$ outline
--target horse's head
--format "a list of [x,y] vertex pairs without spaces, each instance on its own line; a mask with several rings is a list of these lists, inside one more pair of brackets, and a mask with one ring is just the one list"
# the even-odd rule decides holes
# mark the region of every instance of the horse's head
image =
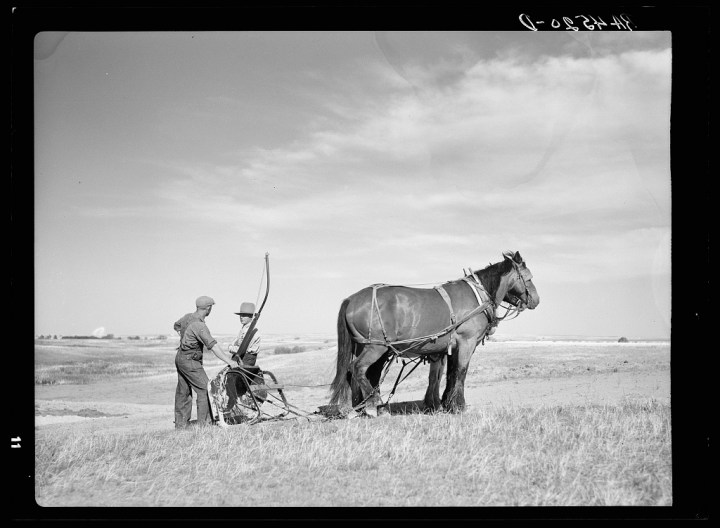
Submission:
[[508,261],[512,266],[508,278],[508,286],[503,300],[515,306],[521,311],[527,308],[532,309],[536,308],[539,303],[539,296],[535,287],[532,281],[532,274],[526,265],[519,252],[503,252],[506,264]]

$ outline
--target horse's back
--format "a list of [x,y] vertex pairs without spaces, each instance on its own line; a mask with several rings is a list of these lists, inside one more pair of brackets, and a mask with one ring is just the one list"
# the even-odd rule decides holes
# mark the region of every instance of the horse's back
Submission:
[[[348,325],[356,336],[382,338],[383,334],[391,341],[414,338],[436,333],[451,324],[449,307],[438,292],[432,288],[415,288],[406,286],[378,285],[364,288],[350,296],[346,311],[346,318]],[[378,313],[383,321],[379,320]]]

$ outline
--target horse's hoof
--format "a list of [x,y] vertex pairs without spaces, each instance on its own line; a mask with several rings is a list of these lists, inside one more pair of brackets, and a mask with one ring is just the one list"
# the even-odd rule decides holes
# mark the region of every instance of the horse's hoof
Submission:
[[423,412],[428,413],[434,413],[441,412],[443,411],[443,407],[441,403],[432,403],[424,402],[423,405]]
[[365,407],[365,412],[367,416],[374,418],[378,416],[378,412],[376,407],[370,406]]

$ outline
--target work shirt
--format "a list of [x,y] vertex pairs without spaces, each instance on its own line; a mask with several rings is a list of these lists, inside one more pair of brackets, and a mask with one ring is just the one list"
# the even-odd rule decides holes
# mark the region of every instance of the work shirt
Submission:
[[187,313],[177,321],[174,324],[174,330],[182,337],[187,326],[193,318],[197,318],[197,315],[194,313]]
[[211,349],[217,342],[212,336],[204,321],[204,317],[201,317],[194,314],[187,314],[174,324],[175,329],[180,332],[180,344],[179,349],[184,351],[191,350],[202,350],[203,345],[207,349]]
[[[242,326],[237,336],[230,346],[229,349],[231,354],[237,352],[239,347],[243,340],[250,326],[252,321]],[[261,342],[260,334],[258,330],[250,342],[246,352],[246,354],[257,355],[259,351]]]

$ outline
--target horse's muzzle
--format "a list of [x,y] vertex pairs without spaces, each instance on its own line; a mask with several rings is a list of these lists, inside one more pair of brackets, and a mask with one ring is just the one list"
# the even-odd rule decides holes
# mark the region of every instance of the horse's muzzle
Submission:
[[531,294],[528,298],[527,302],[525,303],[527,308],[531,309],[532,310],[536,308],[538,306],[539,302],[539,298],[537,295],[533,295]]

